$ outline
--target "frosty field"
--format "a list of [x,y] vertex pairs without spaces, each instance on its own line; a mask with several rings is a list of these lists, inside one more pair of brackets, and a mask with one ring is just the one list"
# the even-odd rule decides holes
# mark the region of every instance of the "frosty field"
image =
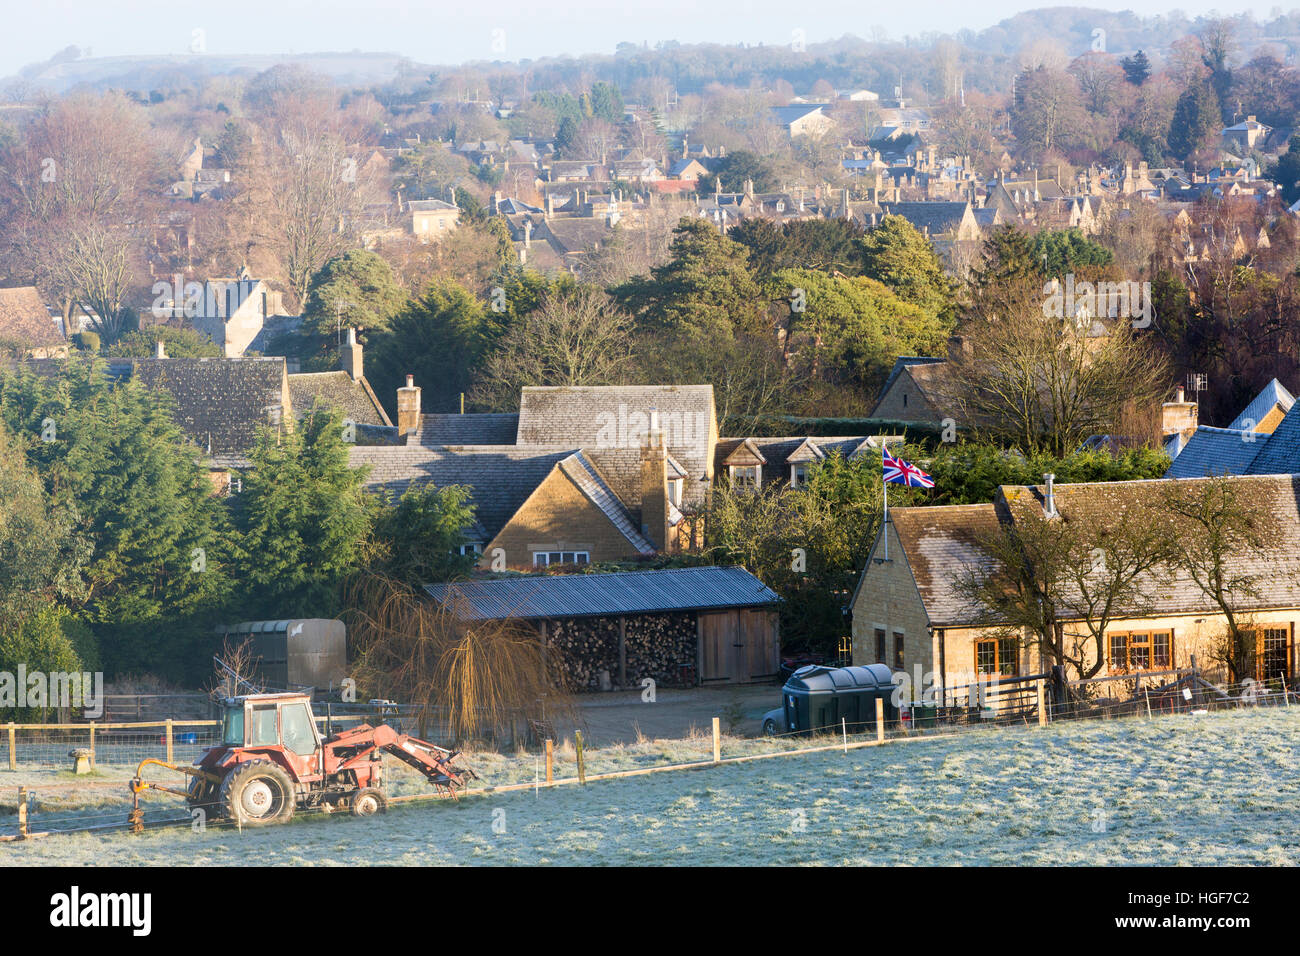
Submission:
[[[60,836],[0,846],[0,865],[484,864],[707,865],[1239,864],[1294,865],[1300,858],[1300,708],[1270,708],[1214,714],[977,731],[950,738],[908,741],[857,750],[811,754],[555,788],[392,806],[386,816],[362,820],[343,815],[303,818],[288,826],[238,831],[222,828]],[[532,756],[474,763],[489,784],[533,779]],[[633,748],[603,752],[604,770],[643,762]],[[675,760],[702,759],[705,750],[697,739],[660,752]],[[398,792],[417,792],[416,781],[402,781]],[[6,798],[11,783],[0,776]]]

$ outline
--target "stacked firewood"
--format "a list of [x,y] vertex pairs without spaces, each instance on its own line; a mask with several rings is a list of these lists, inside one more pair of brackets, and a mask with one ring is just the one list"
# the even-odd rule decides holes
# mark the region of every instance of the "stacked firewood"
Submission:
[[559,654],[562,661],[562,672],[566,675],[568,686],[572,691],[599,690],[601,685],[600,672],[606,670],[612,683],[618,679],[618,664],[619,628],[617,618],[595,617],[563,619],[550,622],[547,639],[548,648]]
[[[696,647],[696,623],[694,614],[677,613],[628,617],[625,626],[626,683],[628,687],[640,687],[644,678],[650,677],[660,686],[679,686],[695,683]],[[600,690],[602,685],[601,671],[607,672],[611,686],[619,682],[619,619],[615,617],[589,617],[549,621],[547,632],[548,650],[557,655],[569,688],[574,691]]]
[[628,683],[634,687],[640,686],[640,681],[649,676],[660,686],[681,686],[694,680],[697,638],[695,616],[687,613],[642,616],[628,619],[625,637],[626,671]]

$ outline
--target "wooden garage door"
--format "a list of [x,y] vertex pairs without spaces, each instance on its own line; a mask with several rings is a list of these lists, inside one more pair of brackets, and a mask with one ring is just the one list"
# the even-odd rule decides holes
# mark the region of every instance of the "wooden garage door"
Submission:
[[762,610],[738,610],[734,611],[701,614],[699,619],[702,655],[702,680],[706,682],[744,682],[764,679],[776,674],[779,668],[779,645],[776,613]]
[[773,611],[761,610],[740,611],[744,634],[743,641],[746,646],[748,670],[748,679],[753,680],[765,679],[776,675],[779,669],[779,652],[778,615]]
[[737,671],[737,622],[733,613],[700,614],[699,620],[702,651],[702,678],[703,682],[736,680]]

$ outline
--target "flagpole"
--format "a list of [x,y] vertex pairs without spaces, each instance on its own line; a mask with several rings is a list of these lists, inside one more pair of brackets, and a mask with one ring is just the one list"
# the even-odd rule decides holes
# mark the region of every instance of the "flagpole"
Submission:
[[887,492],[888,482],[884,476],[884,466],[883,455],[887,453],[887,449],[882,443],[882,479],[883,509],[882,528],[884,543],[884,560],[888,562],[888,501]]

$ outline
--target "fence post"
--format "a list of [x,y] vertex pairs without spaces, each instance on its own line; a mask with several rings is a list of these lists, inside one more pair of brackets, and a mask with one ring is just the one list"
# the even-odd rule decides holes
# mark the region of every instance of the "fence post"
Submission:
[[713,752],[713,761],[715,764],[720,762],[720,718],[715,716],[712,720]]
[[14,722],[9,722],[7,729],[8,757],[8,769],[12,771],[16,769],[16,730]]
[[89,738],[90,764],[93,770],[96,765],[95,745],[96,729],[95,722],[91,721],[89,725]]
[[28,792],[26,786],[20,786],[18,790],[18,830],[20,839],[26,839],[28,834],[27,803],[28,799],[27,794]]
[[585,765],[583,743],[581,731],[575,729],[575,741],[577,765],[579,781],[580,785],[585,786]]
[[546,782],[549,786],[553,781],[553,739],[547,738],[545,742],[546,774]]
[[1045,681],[1041,678],[1036,681],[1037,702],[1038,712],[1038,723],[1040,727],[1046,727],[1048,724],[1048,717],[1046,706]]
[[167,718],[165,723],[166,760],[169,764],[174,762],[173,758],[174,746],[173,724],[171,718]]
[[875,701],[876,715],[876,734],[878,743],[884,743],[885,739],[884,712],[884,702],[882,697],[877,696]]

